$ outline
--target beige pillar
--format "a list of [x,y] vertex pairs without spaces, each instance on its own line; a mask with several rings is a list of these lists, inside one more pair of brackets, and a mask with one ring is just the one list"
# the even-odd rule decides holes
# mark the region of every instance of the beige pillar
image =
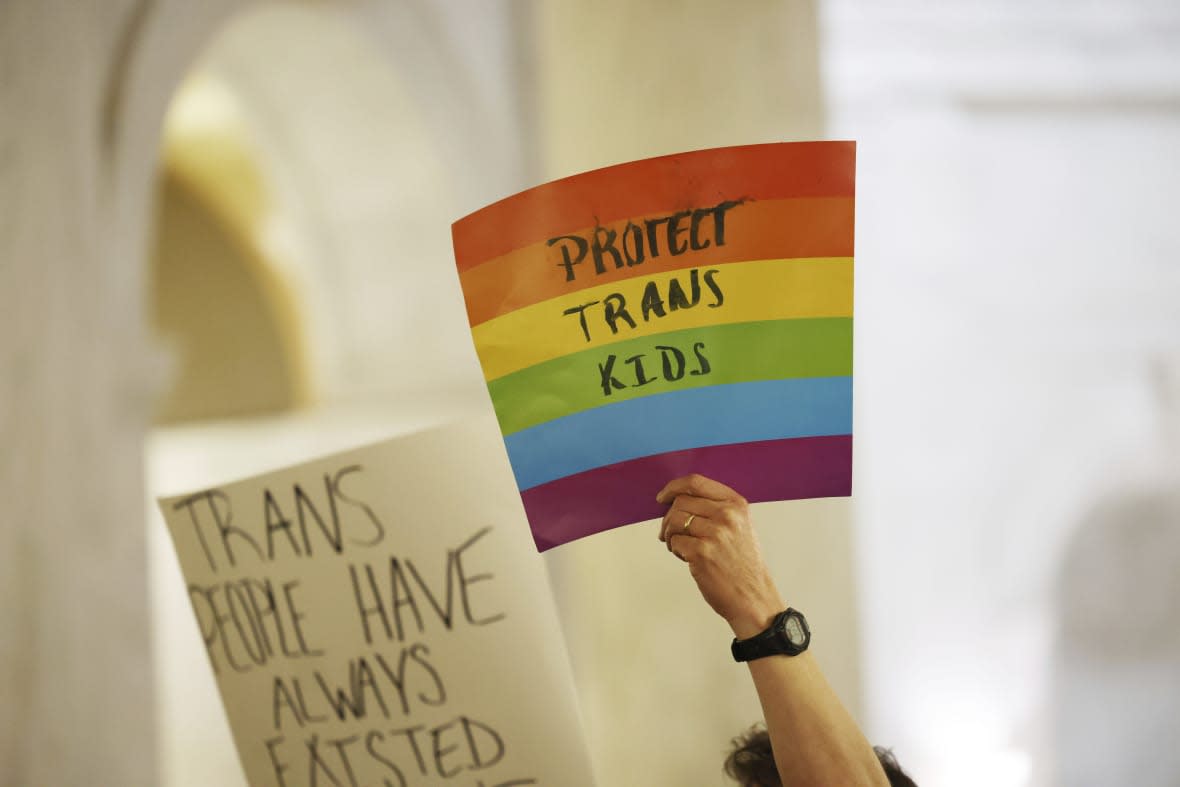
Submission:
[[166,97],[187,58],[234,4],[227,0],[201,4],[200,12],[183,12],[187,25],[173,25],[183,0],[7,0],[0,4],[0,785],[119,785],[121,787],[156,784],[141,455],[151,396],[155,393],[142,299],[150,181]]

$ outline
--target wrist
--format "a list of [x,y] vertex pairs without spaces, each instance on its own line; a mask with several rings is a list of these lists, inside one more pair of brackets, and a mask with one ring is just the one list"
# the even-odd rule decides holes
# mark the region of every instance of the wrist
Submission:
[[774,620],[775,616],[788,607],[780,598],[775,597],[743,610],[731,617],[727,618],[727,622],[733,632],[736,639],[741,640],[750,638],[766,630]]
[[798,656],[807,650],[811,640],[810,628],[803,614],[791,607],[778,613],[766,629],[755,635],[742,639],[735,638],[731,644],[731,653],[735,661],[748,662],[772,656]]

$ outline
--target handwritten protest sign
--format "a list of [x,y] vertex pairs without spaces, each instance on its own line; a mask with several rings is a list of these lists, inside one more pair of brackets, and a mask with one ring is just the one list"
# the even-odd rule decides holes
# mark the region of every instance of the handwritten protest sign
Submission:
[[455,256],[475,343],[537,548],[542,550],[613,527],[663,515],[653,497],[668,479],[693,471],[710,475],[738,489],[751,501],[847,495],[851,490],[854,142],[747,145],[662,157],[601,169],[542,185],[486,207],[452,225]]
[[523,529],[523,517],[496,426],[489,418],[424,432],[227,485],[161,500],[209,660],[215,673],[242,763],[252,787],[359,787],[591,785],[590,768],[576,711],[572,680],[544,570]]

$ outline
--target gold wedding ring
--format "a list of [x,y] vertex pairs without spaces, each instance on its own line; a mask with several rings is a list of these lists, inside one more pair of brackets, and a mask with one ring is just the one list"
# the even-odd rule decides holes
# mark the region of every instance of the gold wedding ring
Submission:
[[694,513],[689,515],[684,524],[682,528],[683,531],[687,532],[691,524],[695,517]]

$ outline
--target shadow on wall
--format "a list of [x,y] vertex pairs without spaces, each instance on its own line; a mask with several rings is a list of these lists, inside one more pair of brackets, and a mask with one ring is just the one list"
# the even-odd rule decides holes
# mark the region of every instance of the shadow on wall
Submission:
[[1053,663],[1054,731],[1059,783],[1069,785],[1171,785],[1180,783],[1180,749],[1175,745],[1180,732],[1180,491],[1173,486],[1157,485],[1123,492],[1100,502],[1082,523],[1068,549],[1057,593],[1060,620]]

